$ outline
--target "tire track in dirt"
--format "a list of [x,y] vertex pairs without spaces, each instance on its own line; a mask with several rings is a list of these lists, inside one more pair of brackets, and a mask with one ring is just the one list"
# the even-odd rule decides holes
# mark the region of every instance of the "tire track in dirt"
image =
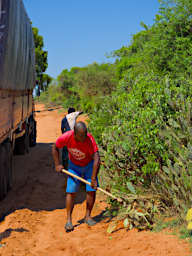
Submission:
[[[162,233],[140,232],[133,230],[128,232],[120,227],[119,231],[109,234],[106,231],[108,226],[107,219],[102,218],[102,213],[106,205],[101,194],[97,200],[93,212],[93,216],[97,216],[98,224],[92,228],[81,222],[85,211],[85,193],[82,189],[78,195],[73,215],[73,222],[75,225],[75,230],[70,233],[65,233],[64,228],[66,219],[65,206],[65,194],[64,190],[66,182],[65,175],[54,172],[51,151],[51,145],[60,134],[60,124],[63,114],[56,110],[51,112],[45,111],[37,113],[38,128],[37,146],[31,150],[29,155],[23,156],[18,156],[14,157],[15,176],[16,183],[5,199],[1,202],[0,215],[7,213],[4,219],[0,224],[0,243],[4,246],[0,248],[0,256],[67,256],[93,256],[97,255],[104,256],[122,256],[126,255],[137,256],[189,256],[190,252],[188,243],[173,236]],[[44,109],[44,105],[37,105],[38,110]],[[85,119],[83,116],[79,120]]]

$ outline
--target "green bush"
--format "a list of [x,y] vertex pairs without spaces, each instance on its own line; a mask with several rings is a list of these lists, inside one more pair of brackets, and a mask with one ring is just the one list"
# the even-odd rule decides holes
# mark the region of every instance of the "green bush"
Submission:
[[192,155],[191,150],[191,105],[192,91],[191,82],[182,78],[175,80],[154,76],[154,74],[149,74],[144,76],[140,75],[135,84],[132,81],[132,87],[127,91],[128,86],[126,81],[120,83],[118,90],[113,93],[111,97],[106,97],[102,105],[98,106],[97,111],[92,114],[90,120],[90,128],[100,145],[104,164],[104,168],[102,171],[102,178],[107,180],[102,182],[114,192],[118,195],[126,194],[130,194],[130,183],[137,193],[142,193],[148,189],[148,191],[155,191],[157,195],[161,196],[164,207],[171,206],[174,211],[180,212],[186,210],[191,203],[190,199],[192,195],[191,186],[192,178],[191,162],[189,158]]

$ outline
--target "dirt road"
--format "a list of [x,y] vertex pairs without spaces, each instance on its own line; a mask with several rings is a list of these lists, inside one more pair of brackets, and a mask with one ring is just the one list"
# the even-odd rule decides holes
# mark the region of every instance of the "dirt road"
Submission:
[[[37,146],[31,150],[29,155],[23,156],[18,156],[14,157],[15,176],[16,184],[8,195],[0,204],[0,216],[3,216],[0,223],[0,256],[89,256],[93,256],[97,255],[104,256],[169,256],[190,256],[189,246],[185,241],[176,239],[176,237],[162,233],[127,231],[120,226],[118,230],[111,234],[107,234],[108,220],[101,215],[105,208],[105,203],[101,197],[98,198],[93,211],[93,215],[99,223],[95,226],[90,228],[81,221],[84,216],[85,206],[85,194],[82,189],[77,198],[73,216],[73,222],[75,225],[75,230],[70,233],[65,233],[64,228],[66,219],[65,204],[65,176],[62,174],[57,174],[53,168],[53,163],[51,155],[51,145],[60,134],[60,122],[63,114],[56,111],[44,111],[37,113],[38,129]],[[41,110],[45,107],[38,104],[37,109]]]

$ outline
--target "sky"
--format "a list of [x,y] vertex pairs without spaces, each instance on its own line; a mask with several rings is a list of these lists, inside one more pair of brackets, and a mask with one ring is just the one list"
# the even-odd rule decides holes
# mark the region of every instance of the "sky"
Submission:
[[94,62],[101,63],[113,61],[105,57],[113,51],[119,49],[124,45],[129,45],[132,35],[142,30],[140,23],[141,21],[148,25],[152,25],[154,21],[155,16],[158,12],[159,6],[158,0],[73,0],[23,0],[28,15],[34,26],[39,29],[39,34],[43,36],[44,40],[44,50],[48,51],[48,67],[46,73],[55,78],[60,74],[63,69],[70,69],[75,66],[82,67]]

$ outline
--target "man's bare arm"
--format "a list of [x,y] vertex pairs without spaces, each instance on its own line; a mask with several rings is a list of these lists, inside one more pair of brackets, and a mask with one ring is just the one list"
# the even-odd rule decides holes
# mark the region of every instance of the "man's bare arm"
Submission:
[[56,144],[53,144],[52,149],[52,153],[55,165],[55,169],[58,173],[59,172],[64,168],[63,165],[60,164],[59,154],[59,150],[56,146]]
[[96,179],[99,171],[100,165],[100,158],[99,153],[98,151],[94,153],[93,158],[94,161],[93,166],[93,170],[91,180],[91,185],[95,190],[97,187],[97,183]]

